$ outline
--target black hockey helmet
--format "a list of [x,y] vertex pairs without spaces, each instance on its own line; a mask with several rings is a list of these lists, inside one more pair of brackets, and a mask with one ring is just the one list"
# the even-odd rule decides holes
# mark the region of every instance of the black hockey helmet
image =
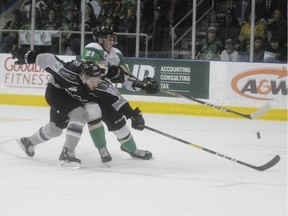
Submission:
[[109,37],[113,37],[115,45],[116,43],[117,45],[117,37],[113,30],[113,28],[106,26],[103,25],[98,27],[94,29],[93,30],[93,36],[97,43],[98,42],[99,44],[100,40],[98,39],[105,39]]
[[98,64],[93,61],[81,61],[80,65],[81,71],[80,76],[83,82],[87,80],[88,78],[93,77],[98,77],[102,74],[104,74],[105,70],[105,66],[101,64]]

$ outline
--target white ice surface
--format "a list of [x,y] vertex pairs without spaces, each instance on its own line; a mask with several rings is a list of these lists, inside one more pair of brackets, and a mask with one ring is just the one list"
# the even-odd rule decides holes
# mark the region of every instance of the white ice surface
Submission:
[[[82,161],[82,167],[77,170],[70,170],[56,166],[65,138],[65,134],[36,147],[36,157],[28,158],[13,139],[18,137],[31,135],[41,126],[47,123],[49,119],[49,108],[29,107],[23,107],[0,105],[0,216],[7,216],[187,216],[287,216],[287,122],[264,121],[241,119],[227,119],[194,117],[175,115],[144,114],[147,125],[188,141],[253,165],[262,165],[278,154],[281,158],[280,162],[268,170],[260,172],[223,158],[147,130],[141,131],[131,130],[139,148],[150,150],[154,155],[154,159],[149,161],[131,159],[129,155],[120,151],[119,144],[112,133],[106,132],[108,147],[113,158],[110,167],[104,166],[100,161],[98,152],[93,145],[86,127],[79,143],[76,154]],[[261,139],[257,139],[256,131],[261,133]]]

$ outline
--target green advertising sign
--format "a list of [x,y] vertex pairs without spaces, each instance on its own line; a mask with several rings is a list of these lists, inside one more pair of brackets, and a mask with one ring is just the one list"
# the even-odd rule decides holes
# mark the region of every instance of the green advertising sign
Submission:
[[[172,91],[182,94],[186,96],[191,96],[196,98],[207,99],[209,98],[209,62],[200,62],[177,60],[170,60],[148,59],[144,59],[126,58],[125,61],[129,68],[131,73],[136,77],[141,80],[147,76],[154,78],[160,85],[161,89]],[[124,94],[131,94],[131,91],[127,90],[123,88],[118,83],[117,88],[119,88],[120,92]],[[141,91],[132,94],[141,95],[148,95]]]

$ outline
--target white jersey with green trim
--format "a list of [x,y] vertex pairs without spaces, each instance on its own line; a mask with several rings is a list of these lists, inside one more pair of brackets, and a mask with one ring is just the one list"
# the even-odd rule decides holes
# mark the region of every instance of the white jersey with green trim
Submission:
[[[129,74],[129,70],[127,66],[124,61],[122,52],[118,49],[114,47],[111,48],[110,52],[106,51],[101,45],[95,42],[94,42],[87,44],[84,48],[81,58],[86,61],[92,60],[105,65],[106,67],[105,72],[105,76],[108,72],[108,69],[107,71],[108,66],[114,65],[116,66],[120,66]],[[138,91],[141,89],[134,86],[133,87],[133,82],[127,80],[129,79],[127,78],[125,82],[123,83],[122,83],[125,88],[131,91]],[[126,77],[131,77],[132,76],[128,75]]]
[[93,60],[103,64],[107,66],[110,65],[121,66],[119,65],[124,64],[123,59],[123,55],[120,50],[114,47],[111,48],[110,52],[105,51],[101,45],[95,42],[93,43],[89,43],[89,44],[85,46],[84,51],[83,49],[82,59],[87,60]]

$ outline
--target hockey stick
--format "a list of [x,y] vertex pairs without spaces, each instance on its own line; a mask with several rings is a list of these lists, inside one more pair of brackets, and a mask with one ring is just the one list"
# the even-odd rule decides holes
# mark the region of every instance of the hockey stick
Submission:
[[194,101],[195,102],[202,104],[209,107],[217,109],[224,112],[229,112],[243,117],[249,119],[255,119],[260,117],[266,113],[271,107],[269,103],[266,104],[261,108],[255,112],[250,114],[245,114],[234,111],[226,108],[209,103],[192,97],[188,97],[177,93],[176,92],[172,92],[167,90],[161,89],[160,91],[167,94],[178,97]]
[[[260,117],[266,113],[271,107],[269,103],[266,104],[261,108],[255,112],[250,114],[245,114],[234,111],[226,108],[209,103],[192,97],[188,97],[174,92],[162,89],[160,91],[163,93],[171,95],[177,97],[186,99],[191,100],[193,101],[209,107],[217,109],[224,112],[229,112],[243,117],[249,119],[255,119]],[[135,83],[139,85],[145,86],[145,83],[142,82],[135,77],[133,76],[136,79],[127,79],[130,81]]]
[[242,165],[259,171],[263,171],[268,169],[272,167],[277,164],[280,160],[280,156],[278,155],[274,156],[270,161],[263,165],[259,166],[255,166],[244,162],[230,157],[220,153],[214,151],[198,145],[184,140],[156,129],[152,128],[148,126],[145,126],[145,128],[151,131],[167,137],[178,141],[188,145],[192,147],[194,147],[207,152],[218,156],[224,158]]

